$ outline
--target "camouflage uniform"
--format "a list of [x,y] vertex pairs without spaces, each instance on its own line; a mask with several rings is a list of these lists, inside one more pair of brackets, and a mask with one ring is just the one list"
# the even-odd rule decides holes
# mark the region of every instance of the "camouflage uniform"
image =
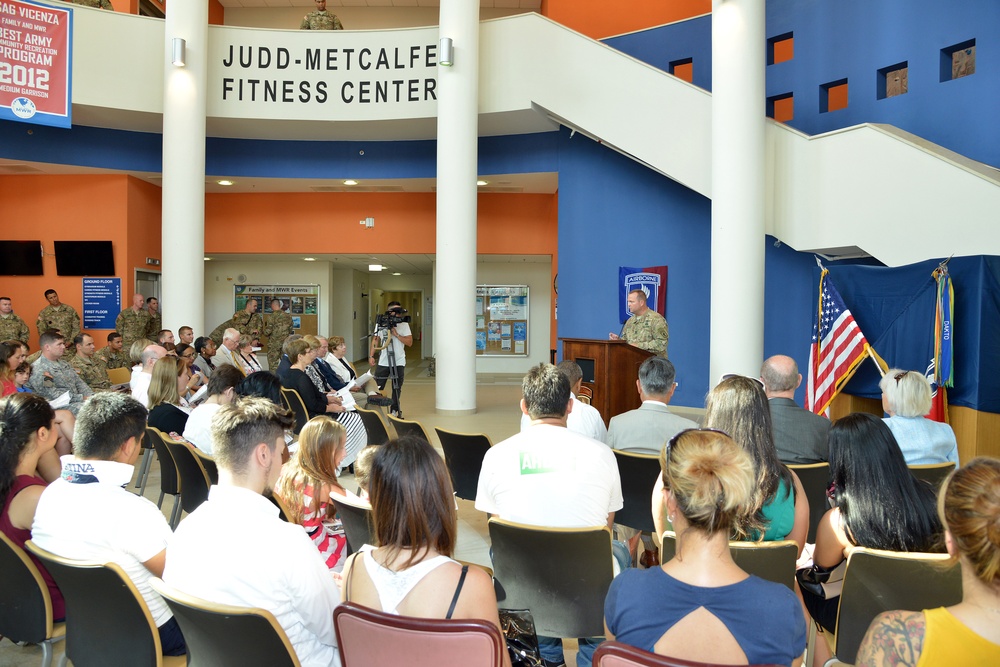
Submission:
[[344,30],[341,22],[337,16],[331,12],[314,10],[304,17],[300,26],[300,30]]
[[95,356],[88,358],[81,354],[76,354],[69,363],[78,374],[81,380],[91,388],[96,391],[105,391],[110,389],[111,383],[105,365]]
[[130,367],[125,351],[115,351],[109,345],[95,353],[94,358],[104,364],[105,368],[109,370],[119,368],[126,368]]
[[9,315],[0,314],[0,342],[11,340],[18,340],[26,344],[28,343],[30,332],[26,323],[12,311]]
[[75,4],[87,7],[109,10],[114,10],[110,0],[70,0]]
[[650,308],[646,313],[640,316],[633,315],[626,323],[620,338],[634,346],[655,353],[666,358],[669,335],[667,322],[660,314]]
[[227,328],[235,328],[233,320],[232,319],[224,322],[217,326],[208,336],[215,344],[217,348],[221,346],[224,333]]
[[264,321],[262,316],[258,311],[251,315],[244,309],[236,312],[231,319],[233,323],[232,328],[236,329],[242,334],[248,335],[252,338],[258,338],[262,335],[264,328]]
[[48,306],[40,311],[36,325],[40,335],[49,329],[56,329],[63,335],[66,346],[65,358],[75,355],[75,349],[72,340],[81,333],[81,324],[79,315],[72,307],[61,302],[59,306]]
[[149,324],[149,313],[144,309],[137,312],[131,306],[121,312],[116,319],[116,331],[123,336],[123,349],[128,350],[132,343],[146,337]]
[[293,324],[291,316],[283,311],[270,313],[262,333],[267,337],[268,355],[268,368],[272,373],[276,371],[281,358],[283,342],[293,333]]
[[159,310],[154,314],[147,312],[149,319],[147,326],[145,337],[150,340],[157,341],[159,333],[162,329],[162,315]]
[[42,356],[33,363],[32,373],[27,386],[50,402],[66,392],[70,391],[70,403],[66,408],[75,415],[83,404],[86,398],[90,397],[94,392],[80,377],[70,364],[62,360],[52,361]]

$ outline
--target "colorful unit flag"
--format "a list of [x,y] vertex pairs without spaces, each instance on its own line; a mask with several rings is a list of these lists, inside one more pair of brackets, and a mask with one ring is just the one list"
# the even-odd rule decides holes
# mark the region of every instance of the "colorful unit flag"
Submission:
[[824,268],[820,277],[818,306],[815,313],[807,379],[806,409],[823,415],[834,398],[853,375],[858,365],[865,359],[870,347],[865,337],[828,276],[828,271]]
[[928,379],[932,386],[932,406],[927,418],[935,421],[948,422],[948,408],[946,387],[954,387],[953,348],[953,328],[954,288],[945,260],[932,274],[937,284],[933,338],[933,353],[928,374]]
[[633,290],[642,290],[646,296],[648,307],[666,318],[667,266],[657,266],[644,268],[624,267],[619,267],[619,306],[621,322],[623,325],[631,315],[627,306],[628,293]]

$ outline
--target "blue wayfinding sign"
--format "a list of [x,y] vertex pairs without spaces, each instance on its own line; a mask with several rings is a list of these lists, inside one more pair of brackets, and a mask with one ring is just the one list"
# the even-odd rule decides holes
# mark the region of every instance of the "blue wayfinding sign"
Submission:
[[122,299],[120,278],[83,278],[83,330],[102,329],[114,329],[117,316],[121,310]]

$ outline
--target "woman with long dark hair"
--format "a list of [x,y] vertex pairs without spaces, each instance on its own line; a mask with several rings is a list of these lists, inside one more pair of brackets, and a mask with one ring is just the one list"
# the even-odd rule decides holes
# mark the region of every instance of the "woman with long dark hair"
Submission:
[[[0,515],[0,530],[13,542],[23,549],[26,541],[32,537],[30,531],[40,496],[47,483],[36,472],[43,457],[53,456],[58,433],[55,421],[55,412],[44,398],[31,393],[16,393],[0,400],[0,504],[2,508]],[[65,616],[65,607],[62,595],[52,578],[34,555],[29,554],[42,574],[51,596],[53,619],[60,622]]]
[[[369,490],[376,545],[366,545],[348,559],[343,575],[343,599],[389,613],[425,618],[485,619],[499,626],[496,596],[491,578],[480,568],[463,566],[452,558],[457,535],[457,515],[451,480],[441,456],[422,438],[404,437],[376,448],[371,461]],[[504,664],[509,665],[509,657],[503,651]]]
[[[850,550],[857,546],[901,552],[941,551],[941,524],[935,511],[935,495],[932,486],[913,477],[891,432],[881,419],[866,413],[854,413],[835,421],[830,430],[831,499],[834,505],[823,517],[818,525],[813,560],[817,567],[832,569],[845,560]],[[803,589],[803,597],[812,617],[830,632],[834,632],[839,597],[824,599]]]

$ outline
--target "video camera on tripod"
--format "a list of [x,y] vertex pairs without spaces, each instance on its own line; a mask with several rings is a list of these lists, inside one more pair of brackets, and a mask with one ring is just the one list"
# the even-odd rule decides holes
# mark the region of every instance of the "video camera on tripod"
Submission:
[[401,323],[407,323],[411,322],[411,317],[407,313],[406,309],[399,307],[394,307],[387,310],[384,314],[380,314],[376,316],[376,332],[385,329],[390,329]]

